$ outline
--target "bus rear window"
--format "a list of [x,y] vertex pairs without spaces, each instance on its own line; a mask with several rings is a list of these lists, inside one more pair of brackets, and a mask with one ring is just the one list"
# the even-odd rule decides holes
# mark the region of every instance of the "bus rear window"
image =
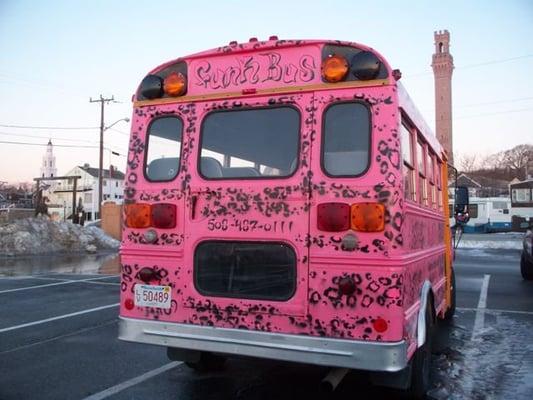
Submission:
[[271,108],[223,111],[215,112],[206,116],[203,122],[201,137],[201,157],[199,166],[200,174],[206,179],[251,179],[265,177],[284,177],[292,175],[297,167],[299,140],[299,134],[300,116],[298,111],[291,107]]
[[194,275],[195,287],[201,294],[210,296],[283,301],[290,299],[294,295],[296,288],[296,256],[293,250],[287,245],[282,243],[209,241],[199,244],[195,252],[194,265]]
[[369,163],[370,133],[370,117],[369,110],[364,104],[358,103],[341,103],[330,106],[326,111],[324,117],[324,126],[322,154],[323,167],[326,173],[331,176],[359,176],[367,170]]
[[169,181],[174,179],[177,175],[179,171],[179,158],[181,150],[183,123],[178,117],[163,117],[153,120],[149,126],[147,136],[147,147],[145,165],[145,176],[150,181]]

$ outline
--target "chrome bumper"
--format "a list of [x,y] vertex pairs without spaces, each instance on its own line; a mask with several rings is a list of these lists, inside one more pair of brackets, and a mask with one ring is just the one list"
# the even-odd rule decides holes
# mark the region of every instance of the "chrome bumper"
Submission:
[[407,366],[407,345],[405,341],[393,342],[378,342],[347,340],[285,334],[221,328],[133,319],[120,317],[119,326],[119,339],[123,340],[185,349],[280,360],[335,367],[342,367],[373,371],[399,371]]

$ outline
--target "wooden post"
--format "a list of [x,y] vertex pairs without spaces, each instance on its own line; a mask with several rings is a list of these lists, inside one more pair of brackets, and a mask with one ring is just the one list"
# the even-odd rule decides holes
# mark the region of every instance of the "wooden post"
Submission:
[[76,199],[77,195],[77,178],[76,176],[73,180],[73,187],[72,210],[72,222],[75,223],[79,223],[78,217],[76,213],[77,203]]

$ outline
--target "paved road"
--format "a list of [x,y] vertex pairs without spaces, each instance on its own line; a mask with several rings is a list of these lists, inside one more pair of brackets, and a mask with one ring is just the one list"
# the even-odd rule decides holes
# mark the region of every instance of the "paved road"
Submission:
[[[396,392],[369,385],[364,375],[351,373],[331,396],[325,396],[317,392],[318,383],[327,371],[323,368],[300,366],[282,362],[236,359],[229,361],[224,371],[202,375],[195,374],[182,364],[169,362],[163,348],[121,342],[117,340],[118,285],[117,264],[105,259],[62,263],[56,259],[45,266],[33,261],[23,262],[23,276],[14,276],[19,267],[0,266],[0,399],[88,399],[249,399],[340,398],[399,398]],[[528,399],[533,397],[533,282],[523,282],[518,269],[519,252],[515,250],[460,250],[457,255],[456,266],[459,308],[452,327],[441,327],[433,360],[433,387],[429,398],[483,399],[488,398]]]

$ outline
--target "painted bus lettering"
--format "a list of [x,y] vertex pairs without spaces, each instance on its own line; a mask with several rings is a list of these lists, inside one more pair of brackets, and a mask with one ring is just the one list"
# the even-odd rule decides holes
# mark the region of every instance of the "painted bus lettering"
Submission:
[[315,77],[315,73],[316,67],[314,59],[311,55],[302,55],[297,64],[289,62],[284,62],[280,53],[274,52],[260,53],[257,58],[250,56],[237,59],[236,65],[232,65],[225,67],[213,67],[210,62],[206,60],[199,62],[196,68],[196,85],[208,89],[225,89],[231,86],[241,86],[247,84],[255,84],[270,81],[274,82],[293,83],[304,83],[312,81]]

